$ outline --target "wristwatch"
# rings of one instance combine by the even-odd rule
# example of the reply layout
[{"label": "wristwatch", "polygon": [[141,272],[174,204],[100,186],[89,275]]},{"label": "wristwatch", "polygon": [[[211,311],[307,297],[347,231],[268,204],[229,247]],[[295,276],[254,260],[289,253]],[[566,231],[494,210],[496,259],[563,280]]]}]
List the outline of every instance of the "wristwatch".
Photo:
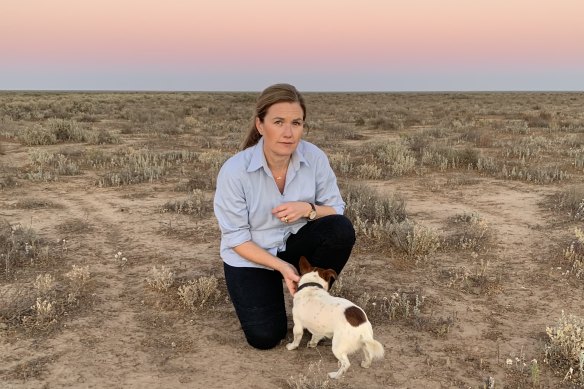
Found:
[{"label": "wristwatch", "polygon": [[311,203],[309,203],[312,209],[311,210],[306,217],[307,217],[308,220],[311,221],[316,219],[317,213],[316,209],[315,204]]}]

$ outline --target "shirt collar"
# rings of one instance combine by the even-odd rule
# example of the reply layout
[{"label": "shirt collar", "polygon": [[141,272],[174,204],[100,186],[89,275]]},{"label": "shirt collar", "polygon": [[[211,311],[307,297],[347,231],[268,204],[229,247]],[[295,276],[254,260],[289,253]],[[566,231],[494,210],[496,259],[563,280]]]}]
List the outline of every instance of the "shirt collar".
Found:
[{"label": "shirt collar", "polygon": [[263,152],[263,148],[264,140],[262,136],[258,142],[255,146],[253,146],[251,159],[246,172],[251,172],[255,171],[259,169],[265,165],[268,166]]},{"label": "shirt collar", "polygon": [[[246,172],[252,172],[264,167],[266,172],[269,170],[266,159],[263,151],[264,143],[264,139],[262,136],[254,147],[252,151],[252,156]],[[304,155],[304,144],[302,140],[301,140],[298,146],[292,155],[291,160],[292,166],[296,172],[300,169],[300,164],[303,163],[310,165]]]}]

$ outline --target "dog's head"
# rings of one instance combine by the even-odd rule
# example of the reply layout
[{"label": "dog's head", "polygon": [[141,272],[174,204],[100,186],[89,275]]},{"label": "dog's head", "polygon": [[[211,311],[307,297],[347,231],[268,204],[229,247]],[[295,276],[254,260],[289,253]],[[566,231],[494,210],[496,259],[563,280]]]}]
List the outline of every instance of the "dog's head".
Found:
[{"label": "dog's head", "polygon": [[324,289],[328,291],[332,280],[338,278],[336,271],[332,269],[322,269],[317,267],[313,267],[304,256],[301,256],[299,264],[301,278],[299,282],[299,285],[310,282],[315,282],[323,286]]}]

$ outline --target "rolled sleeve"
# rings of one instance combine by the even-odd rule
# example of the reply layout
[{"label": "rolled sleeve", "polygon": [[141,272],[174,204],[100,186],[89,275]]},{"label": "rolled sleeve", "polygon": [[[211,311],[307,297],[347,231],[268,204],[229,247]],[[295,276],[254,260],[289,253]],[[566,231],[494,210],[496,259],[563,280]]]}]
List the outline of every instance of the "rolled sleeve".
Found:
[{"label": "rolled sleeve", "polygon": [[251,240],[251,235],[248,229],[243,229],[241,230],[235,230],[231,231],[223,232],[223,236],[226,248],[233,248]]}]

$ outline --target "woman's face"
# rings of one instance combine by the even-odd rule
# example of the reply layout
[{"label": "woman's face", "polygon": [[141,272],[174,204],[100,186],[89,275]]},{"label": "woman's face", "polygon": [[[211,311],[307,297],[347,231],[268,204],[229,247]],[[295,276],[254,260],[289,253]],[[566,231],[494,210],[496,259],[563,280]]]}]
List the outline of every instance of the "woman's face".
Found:
[{"label": "woman's face", "polygon": [[304,124],[303,117],[303,111],[299,103],[293,102],[281,102],[271,105],[268,109],[263,121],[256,117],[256,127],[264,139],[264,152],[268,160],[287,156],[291,156],[296,149],[303,133]]}]

